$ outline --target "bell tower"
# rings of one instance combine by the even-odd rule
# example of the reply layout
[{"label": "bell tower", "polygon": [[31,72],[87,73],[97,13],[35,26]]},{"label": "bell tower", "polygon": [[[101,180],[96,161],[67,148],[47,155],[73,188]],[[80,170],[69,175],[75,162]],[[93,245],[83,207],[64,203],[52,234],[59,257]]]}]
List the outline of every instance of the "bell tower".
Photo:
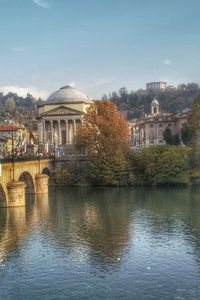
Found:
[{"label": "bell tower", "polygon": [[156,115],[159,114],[159,104],[156,98],[154,98],[151,104],[151,113],[152,115]]}]

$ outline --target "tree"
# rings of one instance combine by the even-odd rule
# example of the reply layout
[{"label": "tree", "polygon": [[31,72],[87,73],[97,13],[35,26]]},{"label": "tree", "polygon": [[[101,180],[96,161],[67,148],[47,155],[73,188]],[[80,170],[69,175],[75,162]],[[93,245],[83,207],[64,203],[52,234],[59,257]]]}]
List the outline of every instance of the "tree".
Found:
[{"label": "tree", "polygon": [[117,110],[117,107],[109,101],[103,100],[101,101],[97,101],[92,105],[90,107],[84,117],[82,126],[79,127],[77,131],[76,142],[77,147],[84,147],[88,157],[89,169],[89,178],[94,184],[110,185],[114,184],[115,185],[121,184],[122,181],[125,180],[125,175],[127,167],[126,155],[130,149],[128,142],[128,138],[129,132],[128,125],[121,115]]},{"label": "tree", "polygon": [[191,112],[188,118],[188,126],[193,133],[193,137],[192,142],[193,145],[198,144],[200,143],[200,96],[198,96],[194,101],[192,107]]},{"label": "tree", "polygon": [[14,99],[11,97],[10,97],[6,99],[5,104],[6,109],[10,112],[13,112],[15,108],[16,105]]},{"label": "tree", "polygon": [[166,143],[167,144],[172,145],[173,143],[173,136],[170,128],[168,127],[164,130],[163,135],[163,137]]},{"label": "tree", "polygon": [[181,142],[180,137],[178,133],[176,133],[173,137],[173,145],[176,145],[177,146],[181,144]]},{"label": "tree", "polygon": [[136,182],[140,184],[160,185],[167,184],[189,184],[189,177],[188,154],[189,150],[185,147],[170,146],[166,145],[158,146],[144,148],[139,152],[133,153],[132,162],[133,169],[136,176]]},{"label": "tree", "polygon": [[183,144],[189,146],[191,143],[193,139],[194,131],[192,127],[188,124],[188,122],[184,124],[181,130],[181,137]]},{"label": "tree", "polygon": [[166,143],[166,144],[171,145],[177,145],[177,146],[181,144],[180,138],[178,133],[174,135],[173,136],[171,130],[168,126],[164,131],[163,133],[163,137]]}]

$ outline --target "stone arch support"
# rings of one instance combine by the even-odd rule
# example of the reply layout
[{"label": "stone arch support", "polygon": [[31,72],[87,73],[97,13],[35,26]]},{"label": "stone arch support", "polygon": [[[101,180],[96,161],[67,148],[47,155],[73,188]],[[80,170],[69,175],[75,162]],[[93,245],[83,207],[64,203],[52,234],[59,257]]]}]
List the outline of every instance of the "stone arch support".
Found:
[{"label": "stone arch support", "polygon": [[35,192],[35,186],[32,175],[27,171],[26,171],[22,173],[19,178],[19,181],[24,182],[26,186],[25,185],[25,190],[26,194],[34,194]]},{"label": "stone arch support", "polygon": [[8,207],[23,206],[25,205],[25,183],[21,181],[11,181],[7,184],[8,196],[8,201],[6,206]]},{"label": "stone arch support", "polygon": [[2,185],[0,183],[0,207],[6,207],[7,205],[7,196],[5,191]]},{"label": "stone arch support", "polygon": [[37,173],[35,177],[36,187],[36,193],[39,194],[47,194],[48,192],[48,177],[49,179],[48,175],[39,173],[38,174]]}]

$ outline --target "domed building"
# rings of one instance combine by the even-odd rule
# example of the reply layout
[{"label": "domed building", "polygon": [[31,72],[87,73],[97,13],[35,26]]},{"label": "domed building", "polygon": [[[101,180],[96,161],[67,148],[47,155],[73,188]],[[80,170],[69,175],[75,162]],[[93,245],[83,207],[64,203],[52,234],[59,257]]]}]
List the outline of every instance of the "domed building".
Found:
[{"label": "domed building", "polygon": [[93,102],[93,101],[84,94],[75,88],[71,86],[64,86],[50,95],[44,104],[38,105],[38,125],[39,143],[44,144],[48,149],[50,145],[63,146],[61,147],[64,151],[66,145],[71,145],[73,144],[77,126],[81,124],[83,116],[87,109]]}]

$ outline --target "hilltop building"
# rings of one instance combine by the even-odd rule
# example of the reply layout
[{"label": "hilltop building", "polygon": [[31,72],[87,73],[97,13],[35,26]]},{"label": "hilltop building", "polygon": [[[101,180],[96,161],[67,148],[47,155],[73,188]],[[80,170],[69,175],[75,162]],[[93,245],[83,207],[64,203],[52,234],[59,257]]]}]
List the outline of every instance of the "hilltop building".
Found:
[{"label": "hilltop building", "polygon": [[44,145],[45,151],[49,153],[51,152],[53,147],[57,149],[58,152],[73,154],[75,148],[71,147],[74,143],[74,139],[76,132],[76,128],[81,124],[84,113],[86,113],[87,109],[93,102],[92,100],[83,93],[71,86],[64,86],[59,89],[49,96],[47,100],[44,104],[38,106],[38,125],[39,143]]},{"label": "hilltop building", "polygon": [[167,87],[167,82],[161,81],[157,81],[159,82],[151,82],[146,84],[146,90],[165,90]]}]

